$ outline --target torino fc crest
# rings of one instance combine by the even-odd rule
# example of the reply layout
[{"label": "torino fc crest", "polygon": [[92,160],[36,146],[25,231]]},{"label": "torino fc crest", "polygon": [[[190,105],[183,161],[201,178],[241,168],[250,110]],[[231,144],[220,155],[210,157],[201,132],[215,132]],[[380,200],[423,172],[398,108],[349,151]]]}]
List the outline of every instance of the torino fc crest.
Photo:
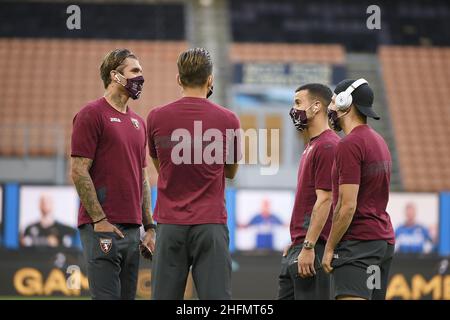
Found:
[{"label": "torino fc crest", "polygon": [[103,252],[107,254],[111,250],[112,246],[112,239],[110,239],[100,238],[100,247]]},{"label": "torino fc crest", "polygon": [[136,129],[139,129],[139,121],[137,119],[133,118],[131,118],[131,121],[133,125]]}]

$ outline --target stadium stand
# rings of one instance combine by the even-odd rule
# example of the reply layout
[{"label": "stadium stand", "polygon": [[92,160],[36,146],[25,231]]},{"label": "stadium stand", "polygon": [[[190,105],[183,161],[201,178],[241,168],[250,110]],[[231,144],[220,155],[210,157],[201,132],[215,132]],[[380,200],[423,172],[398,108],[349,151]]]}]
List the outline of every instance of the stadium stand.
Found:
[{"label": "stadium stand", "polygon": [[[5,92],[0,115],[0,123],[2,129],[0,154],[4,156],[22,156],[26,150],[25,144],[29,146],[28,153],[32,156],[47,156],[57,153],[56,138],[60,133],[64,136],[65,150],[69,151],[70,145],[71,121],[76,112],[87,102],[101,95],[103,90],[98,73],[100,62],[104,53],[115,47],[128,47],[138,54],[144,68],[146,83],[142,99],[129,103],[141,116],[146,117],[149,108],[165,103],[178,97],[179,88],[175,80],[177,55],[187,46],[185,42],[118,41],[65,40],[31,39],[0,39],[0,66],[4,71],[4,76],[0,80],[0,86],[5,87]],[[235,61],[278,61],[343,63],[345,57],[343,47],[335,45],[295,45],[273,44],[234,44],[231,49],[231,58]],[[29,141],[26,141],[24,134],[29,134]],[[20,71],[21,77],[13,76]],[[57,128],[61,128],[58,134],[54,133]],[[17,88],[23,93],[18,94]]]},{"label": "stadium stand", "polygon": [[450,116],[450,107],[448,101],[448,93],[450,89],[450,48],[389,47],[383,46],[379,51],[389,108],[395,134],[396,143],[404,188],[408,191],[437,191],[450,189],[450,154],[449,150],[450,142],[450,127],[448,123]]},{"label": "stadium stand", "polygon": [[[4,75],[0,80],[0,84],[5,90],[3,97],[0,119],[3,133],[1,137],[1,155],[20,156],[24,154],[24,125],[28,130],[30,137],[29,144],[29,154],[33,156],[43,156],[55,154],[57,150],[52,140],[56,137],[49,128],[60,127],[64,135],[65,151],[69,150],[72,118],[80,108],[88,102],[103,94],[103,89],[99,74],[99,64],[105,53],[116,47],[128,47],[138,54],[146,71],[146,86],[141,99],[131,103],[132,108],[145,117],[149,107],[164,103],[176,97],[179,90],[175,80],[176,68],[175,62],[180,51],[187,46],[184,42],[110,41],[35,39],[0,39],[0,64],[4,71]],[[20,73],[20,77],[15,76]]]},{"label": "stadium stand", "polygon": [[[418,0],[400,1],[379,0],[375,2],[367,0],[328,0],[324,1],[304,0],[284,0],[275,2],[262,0],[231,0],[231,4],[233,39],[237,42],[279,42],[302,43],[340,43],[350,52],[376,52],[378,46],[395,44],[404,45],[427,45],[448,46],[450,41],[450,11],[445,0],[434,0],[422,1]],[[366,9],[373,4],[377,5],[381,11],[383,27],[377,32],[363,27],[366,23]]]}]

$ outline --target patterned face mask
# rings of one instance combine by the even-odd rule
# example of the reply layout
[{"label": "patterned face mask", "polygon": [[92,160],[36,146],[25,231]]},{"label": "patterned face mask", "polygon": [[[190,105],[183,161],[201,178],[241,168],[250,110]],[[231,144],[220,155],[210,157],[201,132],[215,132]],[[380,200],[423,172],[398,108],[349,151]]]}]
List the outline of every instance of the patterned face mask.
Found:
[{"label": "patterned face mask", "polygon": [[[123,85],[121,82],[117,81],[119,83],[125,88],[129,95],[133,100],[135,100],[139,98],[142,91],[144,80],[143,76],[139,76],[132,78],[126,78],[121,74],[119,73],[122,77],[126,79],[127,81],[126,85]],[[118,81],[117,77],[116,78]]]},{"label": "patterned face mask", "polygon": [[314,103],[305,110],[300,110],[293,107],[291,109],[289,113],[290,116],[297,130],[302,131],[306,129],[307,127],[308,120],[306,111],[311,108],[314,104]]}]

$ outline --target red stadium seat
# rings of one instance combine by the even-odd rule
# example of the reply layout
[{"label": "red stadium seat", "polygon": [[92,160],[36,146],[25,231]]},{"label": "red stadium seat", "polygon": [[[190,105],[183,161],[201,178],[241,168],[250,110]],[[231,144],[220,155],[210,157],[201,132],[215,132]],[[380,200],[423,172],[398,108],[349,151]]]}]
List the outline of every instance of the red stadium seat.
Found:
[{"label": "red stadium seat", "polygon": [[390,111],[397,145],[400,168],[404,186],[407,191],[438,191],[450,189],[450,172],[448,165],[450,158],[450,128],[448,124],[450,120],[450,109],[448,103],[448,93],[450,89],[450,48],[432,48],[394,47],[380,47],[379,53]]}]

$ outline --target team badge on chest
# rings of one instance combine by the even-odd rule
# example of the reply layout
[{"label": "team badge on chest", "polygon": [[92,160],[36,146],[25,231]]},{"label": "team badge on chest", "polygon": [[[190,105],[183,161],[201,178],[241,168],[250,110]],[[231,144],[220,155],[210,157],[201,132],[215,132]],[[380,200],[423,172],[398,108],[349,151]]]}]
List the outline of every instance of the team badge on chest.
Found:
[{"label": "team badge on chest", "polygon": [[131,118],[131,121],[133,125],[136,129],[139,129],[140,125],[139,127],[139,121],[137,119],[133,118]]},{"label": "team badge on chest", "polygon": [[102,251],[106,254],[111,250],[112,246],[112,239],[100,238],[100,247]]}]

